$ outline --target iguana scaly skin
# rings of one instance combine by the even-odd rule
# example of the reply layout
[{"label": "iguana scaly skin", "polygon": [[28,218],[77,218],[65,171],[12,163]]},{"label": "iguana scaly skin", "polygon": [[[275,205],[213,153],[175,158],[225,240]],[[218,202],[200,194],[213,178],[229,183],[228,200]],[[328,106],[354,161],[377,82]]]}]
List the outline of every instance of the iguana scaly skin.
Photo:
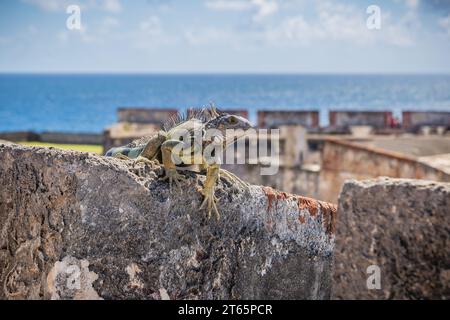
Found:
[{"label": "iguana scaly skin", "polygon": [[[200,208],[206,208],[209,218],[213,210],[218,220],[220,216],[216,205],[217,199],[214,194],[216,184],[220,175],[226,179],[246,185],[243,181],[233,174],[220,168],[220,163],[205,159],[203,151],[213,142],[221,144],[224,149],[234,141],[227,141],[225,132],[227,129],[244,130],[251,128],[249,121],[242,117],[219,112],[214,107],[189,113],[186,117],[179,116],[170,123],[165,125],[164,129],[152,136],[142,138],[122,147],[112,148],[105,155],[125,159],[135,159],[135,163],[140,162],[151,162],[157,160],[163,164],[165,171],[164,181],[168,179],[170,190],[174,182],[178,187],[186,178],[176,170],[193,163],[199,165],[201,171],[206,170],[206,177],[203,188],[198,190],[205,197]],[[191,139],[191,147],[185,153],[175,152],[174,148],[180,149],[180,144],[184,143],[187,139]],[[208,129],[216,129],[218,133],[212,141],[207,135]],[[172,155],[177,155],[181,162],[176,164],[173,159]],[[194,137],[200,137],[197,141]]]}]

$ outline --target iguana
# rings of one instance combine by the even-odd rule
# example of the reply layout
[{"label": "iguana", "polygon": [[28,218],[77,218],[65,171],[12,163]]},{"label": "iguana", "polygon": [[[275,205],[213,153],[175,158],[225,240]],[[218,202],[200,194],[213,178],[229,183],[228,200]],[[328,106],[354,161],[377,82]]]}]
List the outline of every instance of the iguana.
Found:
[{"label": "iguana", "polygon": [[[194,163],[198,165],[201,171],[206,170],[206,179],[200,193],[205,197],[199,209],[207,208],[209,218],[213,209],[218,220],[221,218],[216,205],[217,199],[214,194],[216,183],[221,175],[226,179],[248,186],[240,178],[225,170],[220,168],[220,162],[212,162],[205,158],[203,151],[214,141],[215,145],[219,142],[224,149],[240,137],[235,135],[233,139],[228,139],[225,133],[227,129],[234,129],[242,132],[252,127],[249,121],[242,117],[220,112],[213,106],[212,107],[189,112],[185,115],[178,115],[163,126],[163,130],[161,130],[154,135],[136,140],[125,146],[110,149],[105,155],[125,159],[135,159],[135,163],[142,162],[152,162],[156,160],[162,163],[165,170],[164,180],[168,180],[171,191],[173,182],[178,186],[187,178],[176,171],[190,164]],[[176,150],[189,139],[193,142],[187,152],[183,154]],[[207,135],[209,129],[216,129],[217,135],[211,140]],[[176,164],[174,160],[173,155],[181,159],[181,163]],[[196,140],[195,136],[201,138]]]}]

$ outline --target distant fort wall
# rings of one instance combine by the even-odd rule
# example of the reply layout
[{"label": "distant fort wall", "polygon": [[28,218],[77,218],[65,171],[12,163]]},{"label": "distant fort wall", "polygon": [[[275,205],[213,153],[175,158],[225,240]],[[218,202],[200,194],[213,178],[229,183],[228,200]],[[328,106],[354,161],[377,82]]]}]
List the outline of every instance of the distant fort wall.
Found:
[{"label": "distant fort wall", "polygon": [[65,144],[80,144],[97,145],[101,145],[103,141],[102,134],[86,133],[73,133],[51,132],[44,132],[39,134],[39,141],[54,143]]},{"label": "distant fort wall", "polygon": [[319,111],[300,111],[280,110],[275,111],[257,111],[258,123],[258,127],[263,128],[275,128],[281,125],[301,125],[309,129],[319,127]]},{"label": "distant fort wall", "polygon": [[[129,107],[121,107],[117,109],[118,122],[107,128],[102,134],[90,133],[45,132],[41,133],[30,131],[0,132],[0,139],[17,142],[22,141],[36,141],[75,144],[103,144],[105,148],[117,145],[117,143],[126,143],[138,137],[144,126],[148,126],[152,129],[159,129],[163,123],[179,111],[175,108],[165,109],[161,108]],[[391,124],[392,113],[388,111],[343,111],[333,110],[329,112],[329,128],[321,128],[319,122],[319,111],[313,110],[259,110],[257,114],[257,127],[262,128],[277,128],[284,125],[299,125],[305,127],[309,132],[322,133],[349,133],[348,128],[352,126],[369,126],[375,128],[377,133],[386,133],[379,130],[387,129]],[[450,111],[430,112],[404,111],[402,129],[415,130],[423,126],[440,126],[444,128],[443,132],[450,127]],[[224,112],[232,113],[249,119],[249,111],[245,109],[223,109]],[[131,125],[139,126],[139,130],[134,131]],[[114,130],[109,129],[114,126]],[[122,126],[123,130],[118,127]]]},{"label": "distant fort wall", "polygon": [[178,111],[176,108],[163,108],[165,109],[157,108],[119,108],[117,112],[118,114],[118,122],[126,122],[146,124],[160,124],[166,121],[172,116],[176,115]]},{"label": "distant fort wall", "polygon": [[98,145],[102,145],[103,141],[102,134],[88,133],[76,133],[54,132],[46,132],[38,133],[31,131],[20,131],[18,132],[6,132],[0,133],[0,139],[8,141],[16,142],[27,141],[37,141],[50,143],[67,144],[79,144]]},{"label": "distant fort wall", "polygon": [[329,138],[324,142],[321,159],[320,180],[318,199],[336,202],[338,195],[345,180],[350,179],[363,180],[383,176],[398,178],[422,179],[446,182],[450,182],[450,175],[439,169],[419,161],[415,157],[374,147],[366,146],[333,138]]},{"label": "distant fort wall", "polygon": [[[348,141],[328,138],[321,143],[320,165],[305,164],[294,160],[290,155],[290,150],[281,147],[280,160],[280,166],[277,174],[265,176],[260,174],[261,164],[226,165],[225,168],[233,172],[243,179],[254,184],[265,185],[273,187],[283,191],[296,193],[326,201],[336,203],[343,184],[348,179],[362,180],[385,176],[396,178],[422,179],[446,182],[450,182],[450,175],[444,171],[426,164],[411,156],[375,147],[371,147]],[[281,146],[290,143],[284,140],[289,136],[281,135]]]},{"label": "distant fort wall", "polygon": [[16,142],[23,141],[40,141],[40,135],[34,132],[30,131],[16,131],[12,132],[0,132],[0,139],[8,141]]},{"label": "distant fort wall", "polygon": [[403,123],[403,128],[411,130],[416,130],[423,126],[439,126],[450,127],[450,112],[431,112],[405,111],[402,113]]},{"label": "distant fort wall", "polygon": [[385,128],[389,126],[392,116],[392,112],[388,111],[329,111],[329,118],[330,126],[335,127],[343,127],[343,128],[355,125],[360,125],[371,126],[375,128]]}]

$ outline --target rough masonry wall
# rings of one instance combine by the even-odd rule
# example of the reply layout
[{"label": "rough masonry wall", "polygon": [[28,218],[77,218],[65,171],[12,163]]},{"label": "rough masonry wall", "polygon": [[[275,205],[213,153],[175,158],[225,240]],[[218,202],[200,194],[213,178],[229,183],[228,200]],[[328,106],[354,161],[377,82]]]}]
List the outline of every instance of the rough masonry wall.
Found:
[{"label": "rough masonry wall", "polygon": [[[335,256],[335,268],[333,294],[336,299],[450,299],[450,183],[443,183],[419,180],[379,178],[374,180],[345,182],[339,198]],[[380,269],[381,290],[368,289],[366,281],[373,274],[373,270],[366,270],[371,265],[377,265]],[[369,283],[376,284],[371,277]]]},{"label": "rough masonry wall", "polygon": [[261,175],[261,170],[262,166],[260,165],[244,164],[246,165],[224,165],[223,167],[237,175],[244,180],[252,184],[269,186],[279,190],[295,194],[299,194],[313,198],[318,198],[319,192],[319,171],[314,171],[306,170],[299,167],[290,168],[286,167],[279,167],[278,172],[273,175]]},{"label": "rough masonry wall", "polygon": [[332,205],[307,198],[283,193],[267,187],[251,186],[247,191],[224,180],[220,182],[216,192],[221,219],[209,218],[199,208],[202,198],[197,189],[205,177],[186,172],[188,179],[181,188],[174,187],[170,192],[168,183],[160,180],[164,170],[159,165],[147,166],[140,164],[133,168],[132,162],[98,156],[91,154],[43,148],[29,148],[11,144],[0,145],[0,299],[219,299],[325,299],[331,296],[331,273],[336,208]]},{"label": "rough masonry wall", "polygon": [[386,151],[376,148],[363,146],[348,142],[333,140],[331,139],[325,142],[322,154],[322,162],[319,183],[319,191],[318,198],[325,201],[336,202],[344,181],[351,179],[359,180],[386,176],[396,178],[402,178],[421,179],[450,182],[450,176],[444,172],[418,161],[413,157],[408,156],[394,152]]},{"label": "rough masonry wall", "polygon": [[383,128],[389,126],[388,119],[392,118],[392,113],[388,111],[337,111],[330,111],[329,116],[330,126],[346,128],[346,127],[354,125],[366,125],[373,126],[376,128]]}]

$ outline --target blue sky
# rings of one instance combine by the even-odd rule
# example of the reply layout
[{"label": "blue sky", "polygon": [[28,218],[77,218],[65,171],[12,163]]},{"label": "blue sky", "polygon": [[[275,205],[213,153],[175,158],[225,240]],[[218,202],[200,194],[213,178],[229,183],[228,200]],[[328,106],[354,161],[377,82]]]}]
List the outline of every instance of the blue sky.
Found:
[{"label": "blue sky", "polygon": [[[0,72],[91,72],[210,73],[216,72],[245,73],[450,73],[450,0],[395,0],[347,1],[329,0],[317,1],[295,0],[90,0],[1,0],[0,5]],[[81,30],[67,30],[66,25],[66,7],[75,3],[81,7]],[[369,30],[366,26],[366,8],[373,3],[381,8],[381,30]]]}]

